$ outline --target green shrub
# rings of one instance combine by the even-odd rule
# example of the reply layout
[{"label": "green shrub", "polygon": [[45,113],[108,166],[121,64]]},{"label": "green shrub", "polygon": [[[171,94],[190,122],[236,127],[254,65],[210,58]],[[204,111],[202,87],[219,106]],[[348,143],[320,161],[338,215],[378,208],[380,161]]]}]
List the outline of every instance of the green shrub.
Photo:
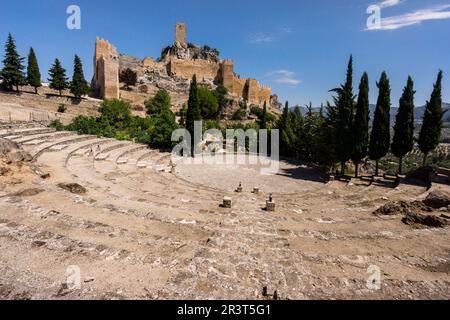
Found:
[{"label": "green shrub", "polygon": [[53,120],[49,125],[50,128],[53,128],[57,130],[57,131],[61,131],[65,130],[65,128],[63,124],[62,124],[60,120]]},{"label": "green shrub", "polygon": [[200,107],[203,119],[213,119],[217,117],[219,109],[219,105],[215,94],[205,86],[199,86],[198,89],[198,94]]},{"label": "green shrub", "polygon": [[162,110],[171,108],[171,99],[169,93],[165,90],[159,90],[156,95],[152,98],[147,99],[144,103],[147,110],[147,114],[151,115],[155,115],[160,114]]},{"label": "green shrub", "polygon": [[165,110],[155,117],[155,125],[153,129],[149,131],[150,145],[155,148],[159,148],[164,149],[173,147],[176,143],[171,141],[173,131],[179,128],[176,122],[175,115],[169,110]]},{"label": "green shrub", "polygon": [[120,100],[115,99],[111,100],[104,100],[99,110],[101,114],[101,118],[107,121],[110,125],[115,127],[119,129],[124,129],[129,126],[129,122],[131,118],[131,107],[129,103]]},{"label": "green shrub", "polygon": [[232,117],[232,120],[237,120],[235,121],[243,120],[247,117],[247,113],[246,110],[242,109],[239,109],[235,111]]}]

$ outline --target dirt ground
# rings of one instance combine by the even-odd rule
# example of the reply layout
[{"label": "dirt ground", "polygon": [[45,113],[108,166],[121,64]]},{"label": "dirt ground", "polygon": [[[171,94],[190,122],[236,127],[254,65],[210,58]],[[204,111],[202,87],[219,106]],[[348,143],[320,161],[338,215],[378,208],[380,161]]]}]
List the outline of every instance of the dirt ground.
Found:
[{"label": "dirt ground", "polygon": [[[386,180],[374,183],[360,180],[327,182],[314,170],[281,161],[279,174],[270,176],[261,175],[259,165],[234,165],[230,166],[177,164],[175,172],[171,172],[170,155],[127,142],[63,133],[41,128],[25,127],[9,129],[4,124],[0,128],[0,136],[18,143],[36,159],[31,163],[7,164],[4,159],[0,161],[0,168],[7,168],[0,176],[0,299],[269,299],[261,295],[264,286],[270,295],[276,290],[280,299],[450,299],[450,228],[416,228],[403,223],[398,215],[382,217],[372,215],[373,211],[392,200],[421,200],[429,193],[423,186],[404,184],[396,187],[394,183]],[[273,193],[277,211],[271,213],[263,210],[269,193]],[[87,190],[73,190],[61,188],[60,183],[76,183]],[[234,201],[231,210],[219,206],[226,195]],[[450,192],[448,184],[434,184],[432,189]],[[241,181],[243,193],[233,192]],[[252,193],[253,187],[260,188],[259,194]]]}]

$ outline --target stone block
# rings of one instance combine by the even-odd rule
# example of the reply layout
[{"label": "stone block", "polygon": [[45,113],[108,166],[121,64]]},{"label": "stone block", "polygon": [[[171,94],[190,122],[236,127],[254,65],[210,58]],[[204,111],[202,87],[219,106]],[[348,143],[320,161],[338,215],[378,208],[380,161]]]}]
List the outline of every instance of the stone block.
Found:
[{"label": "stone block", "polygon": [[224,197],[223,200],[223,207],[226,208],[231,208],[232,206],[232,199],[229,197]]},{"label": "stone block", "polygon": [[275,207],[275,202],[267,200],[266,203],[266,211],[270,211],[271,212],[275,211],[276,205]]}]

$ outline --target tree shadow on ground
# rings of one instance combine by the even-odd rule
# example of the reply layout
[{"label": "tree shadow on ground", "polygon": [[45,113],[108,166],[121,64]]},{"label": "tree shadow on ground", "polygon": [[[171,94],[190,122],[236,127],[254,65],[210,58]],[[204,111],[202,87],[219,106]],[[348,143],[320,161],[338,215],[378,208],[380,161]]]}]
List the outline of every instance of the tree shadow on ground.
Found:
[{"label": "tree shadow on ground", "polygon": [[[329,176],[315,168],[305,166],[297,163],[298,166],[294,168],[284,169],[280,169],[276,175],[281,176],[287,177],[299,180],[311,181],[312,182],[327,183],[329,180]],[[285,161],[291,163],[288,161],[284,160]]]}]

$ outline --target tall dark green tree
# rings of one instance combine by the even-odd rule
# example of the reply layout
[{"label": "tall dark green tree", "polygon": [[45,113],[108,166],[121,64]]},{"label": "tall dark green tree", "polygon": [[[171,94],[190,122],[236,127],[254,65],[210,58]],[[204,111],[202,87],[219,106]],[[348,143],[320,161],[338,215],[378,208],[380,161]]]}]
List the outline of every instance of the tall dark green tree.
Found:
[{"label": "tall dark green tree", "polygon": [[337,93],[337,97],[334,97],[336,108],[336,152],[337,157],[341,164],[341,173],[345,174],[345,163],[351,158],[352,152],[352,124],[354,109],[353,82],[353,59],[351,55],[350,58],[347,70],[347,76],[345,84],[338,88],[331,90]]},{"label": "tall dark green tree", "polygon": [[48,79],[50,83],[49,86],[52,89],[59,91],[59,95],[62,96],[62,91],[68,88],[69,86],[68,79],[66,76],[66,71],[62,66],[59,60],[60,59],[55,59],[54,63],[49,71],[50,78]]},{"label": "tall dark green tree", "polygon": [[393,142],[391,146],[391,150],[394,156],[396,156],[399,160],[398,174],[402,174],[402,170],[403,158],[408,152],[412,151],[414,144],[414,94],[415,94],[413,81],[411,77],[408,77],[407,85],[404,89],[403,94],[399,102],[399,109],[396,117],[396,121],[394,127],[394,133]]},{"label": "tall dark green tree", "polygon": [[289,110],[289,104],[290,103],[286,102],[285,107],[279,121],[280,139],[280,152],[282,155],[290,157],[295,156],[295,147],[294,145],[295,141],[294,132],[292,128],[291,113]]},{"label": "tall dark green tree", "polygon": [[364,73],[361,79],[359,89],[359,93],[356,108],[356,112],[353,124],[353,128],[352,132],[353,136],[352,151],[352,160],[355,165],[355,177],[358,177],[358,173],[359,163],[367,156],[369,139],[369,82],[367,73]]},{"label": "tall dark green tree", "polygon": [[267,111],[267,104],[268,103],[264,102],[263,112],[262,113],[260,121],[260,129],[267,129],[268,127],[268,123],[267,125],[268,120]]},{"label": "tall dark green tree", "polygon": [[300,107],[297,105],[291,113],[290,119],[291,123],[291,127],[293,131],[293,138],[292,145],[294,149],[291,156],[298,158],[303,152],[305,143],[303,126],[304,120]]},{"label": "tall dark green tree", "polygon": [[18,92],[19,90],[19,85],[26,85],[26,78],[23,72],[25,68],[23,64],[24,59],[19,56],[14,40],[11,34],[9,34],[7,40],[5,47],[5,56],[3,62],[4,66],[0,73],[1,79],[3,80],[2,87],[7,90],[11,90],[15,87]]},{"label": "tall dark green tree", "polygon": [[198,94],[198,87],[196,75],[194,74],[191,82],[189,96],[188,104],[186,114],[186,128],[191,135],[191,149],[194,153],[194,127],[195,121],[200,121],[202,120],[201,116],[201,112]]},{"label": "tall dark green tree", "polygon": [[379,89],[379,94],[375,111],[369,145],[369,155],[370,159],[376,161],[376,170],[375,175],[378,176],[379,172],[379,160],[388,153],[390,145],[390,113],[391,103],[390,94],[391,92],[389,79],[384,71],[377,85]]},{"label": "tall dark green tree", "polygon": [[36,95],[38,92],[38,88],[42,86],[41,80],[41,76],[39,67],[37,59],[33,48],[31,46],[28,57],[27,76],[27,81],[30,86],[34,87]]},{"label": "tall dark green tree", "polygon": [[420,150],[424,154],[423,163],[424,167],[426,164],[428,154],[438,146],[441,134],[443,123],[443,117],[444,113],[442,107],[442,83],[443,73],[440,69],[430,100],[427,102],[423,120],[423,122],[418,141]]},{"label": "tall dark green tree", "polygon": [[70,91],[76,98],[80,98],[84,95],[88,94],[90,90],[90,88],[84,76],[83,68],[81,60],[78,55],[75,55],[74,62],[74,71],[71,84],[70,85]]}]

